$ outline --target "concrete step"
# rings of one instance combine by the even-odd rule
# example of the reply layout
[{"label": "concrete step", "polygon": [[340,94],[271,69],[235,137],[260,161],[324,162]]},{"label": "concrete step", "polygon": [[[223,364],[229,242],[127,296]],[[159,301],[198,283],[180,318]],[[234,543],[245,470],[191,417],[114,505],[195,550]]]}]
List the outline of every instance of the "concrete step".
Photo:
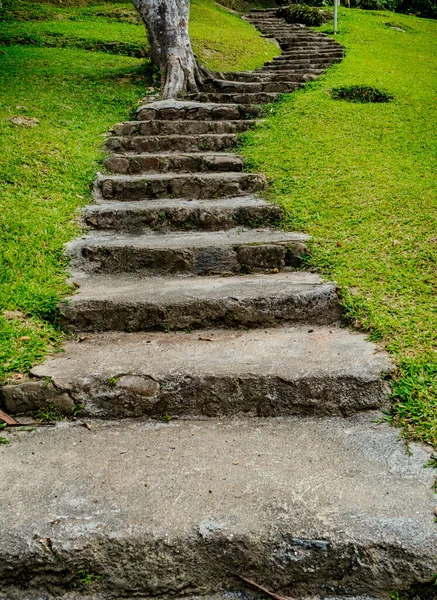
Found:
[{"label": "concrete step", "polygon": [[97,229],[120,231],[143,232],[148,229],[155,230],[178,230],[182,231],[195,230],[222,230],[231,229],[239,226],[251,228],[278,226],[282,218],[282,209],[278,206],[252,196],[240,196],[215,200],[209,199],[192,200],[182,199],[168,199],[128,202],[112,202],[88,206],[84,211],[84,218],[87,225]]},{"label": "concrete step", "polygon": [[191,120],[200,121],[223,120],[228,121],[242,119],[252,119],[260,116],[262,112],[257,106],[251,107],[241,107],[236,102],[226,103],[208,103],[185,100],[163,100],[141,105],[136,112],[136,118],[141,121],[147,121],[156,119],[161,120]]},{"label": "concrete step", "polygon": [[205,92],[194,94],[190,94],[189,97],[200,102],[204,102],[208,103],[213,102],[221,103],[234,101],[240,105],[256,105],[268,103],[272,103],[278,97],[278,93],[269,93],[265,92],[251,93],[233,93]]},{"label": "concrete step", "polygon": [[[381,372],[391,370],[391,362],[360,334],[355,334],[338,327],[296,325],[276,328],[247,330],[212,329],[198,330],[191,333],[119,332],[91,333],[79,344],[73,340],[65,345],[65,352],[55,355],[31,371],[33,378],[3,388],[4,404],[8,411],[15,413],[35,411],[50,404],[65,407],[82,404],[84,417],[115,418],[177,416],[270,416],[309,415],[316,416],[349,415],[387,405],[390,386],[381,376]],[[282,459],[284,448],[278,459]]]},{"label": "concrete step", "polygon": [[210,134],[233,134],[242,132],[247,130],[255,125],[255,121],[251,120],[222,120],[208,121],[178,120],[170,121],[155,119],[147,121],[128,121],[114,125],[111,130],[111,134],[119,136],[127,136],[140,135],[145,136],[168,135],[187,135]]},{"label": "concrete step", "polygon": [[108,170],[114,173],[125,174],[136,174],[148,172],[164,173],[173,172],[227,172],[231,171],[238,172],[242,170],[243,161],[241,157],[235,154],[229,153],[214,153],[198,152],[196,153],[158,153],[154,154],[150,153],[141,154],[135,153],[113,154],[106,159],[104,163]]},{"label": "concrete step", "polygon": [[289,69],[293,72],[302,72],[307,74],[320,73],[327,69],[334,61],[327,64],[322,64],[318,63],[301,65],[297,64],[290,65],[286,63],[280,64],[274,64],[268,68],[274,71],[283,71]]},{"label": "concrete step", "polygon": [[298,69],[304,68],[307,66],[314,68],[314,66],[322,66],[331,65],[332,63],[341,61],[342,57],[323,57],[309,56],[304,58],[298,59],[289,59],[289,58],[279,61],[272,61],[266,64],[269,68],[272,66],[285,66]]},{"label": "concrete step", "polygon": [[[305,70],[299,69],[290,68],[282,65],[276,65],[272,67],[268,67],[269,71],[285,77],[290,75],[300,77],[304,80],[310,80],[315,78],[326,70],[325,68],[318,69],[312,68],[305,68]],[[264,68],[256,69],[255,73],[264,73]]]},{"label": "concrete step", "polygon": [[73,267],[79,271],[107,273],[142,273],[150,275],[162,274],[225,275],[242,273],[279,271],[301,266],[301,256],[306,252],[305,242],[310,238],[304,234],[290,233],[266,229],[255,230],[241,229],[232,229],[227,231],[211,232],[167,233],[152,233],[145,235],[133,235],[117,233],[93,232],[68,244],[68,253],[72,259]]},{"label": "concrete step", "polygon": [[74,281],[80,284],[79,292],[60,305],[61,323],[64,328],[74,332],[103,331],[147,331],[180,330],[213,327],[261,327],[276,326],[285,323],[332,324],[340,318],[340,309],[335,285],[322,282],[316,274],[302,272],[272,275],[249,275],[237,277],[186,278],[176,277],[145,278],[134,275],[118,275],[74,274]]},{"label": "concrete step", "polygon": [[245,586],[233,574],[239,573],[276,592],[296,598],[387,598],[395,590],[409,589],[415,583],[431,582],[437,569],[437,531],[433,515],[435,499],[431,489],[434,477],[432,469],[423,469],[431,450],[413,443],[408,455],[396,429],[373,423],[371,414],[345,419],[225,420],[159,423],[93,421],[88,432],[80,422],[60,424],[29,433],[20,433],[20,443],[12,433],[10,447],[2,446],[2,478],[7,484],[2,491],[0,554],[0,575],[6,599],[10,585],[40,591],[38,598],[46,598],[48,586],[58,594],[71,590],[81,568],[96,576],[92,590],[99,598],[126,597],[169,598],[204,594],[207,600],[226,590],[225,599],[242,599]]},{"label": "concrete step", "polygon": [[262,71],[254,72],[229,72],[221,74],[224,80],[231,81],[242,81],[253,82],[257,81],[262,82],[295,82],[299,83],[305,80],[303,74],[293,75],[289,75],[279,74],[273,71],[269,71],[266,67]]},{"label": "concrete step", "polygon": [[236,172],[200,173],[181,173],[150,173],[139,175],[99,175],[95,183],[96,188],[100,191],[103,200],[125,201],[167,198],[196,198],[201,199],[236,196],[258,191],[266,187],[266,179],[262,174],[240,173]]},{"label": "concrete step", "polygon": [[300,50],[296,50],[285,53],[280,56],[272,58],[274,62],[282,62],[290,60],[302,59],[325,58],[337,57],[343,58],[344,54],[342,50],[317,50],[313,50],[302,52]]},{"label": "concrete step", "polygon": [[197,135],[171,135],[149,136],[118,136],[114,135],[106,139],[105,144],[106,148],[110,151],[119,153],[122,152],[152,153],[163,152],[199,152],[224,151],[234,147],[238,140],[237,134],[201,134]]},{"label": "concrete step", "polygon": [[255,82],[241,82],[230,80],[213,79],[215,80],[206,81],[203,87],[204,92],[218,92],[228,94],[243,94],[250,93],[250,94],[267,92],[280,93],[286,93],[291,92],[301,87],[301,83],[288,81],[286,82]]}]

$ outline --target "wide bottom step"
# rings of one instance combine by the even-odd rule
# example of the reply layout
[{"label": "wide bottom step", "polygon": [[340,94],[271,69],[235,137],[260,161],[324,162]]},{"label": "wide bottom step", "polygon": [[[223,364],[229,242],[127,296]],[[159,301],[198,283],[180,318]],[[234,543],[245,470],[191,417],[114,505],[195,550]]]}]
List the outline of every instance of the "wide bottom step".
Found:
[{"label": "wide bottom step", "polygon": [[131,422],[92,422],[90,431],[77,422],[20,434],[20,442],[11,434],[12,445],[0,448],[3,486],[0,519],[0,597],[8,598],[8,585],[19,584],[23,595],[34,585],[40,592],[70,589],[83,572],[94,576],[93,593],[102,593],[102,598],[137,597],[169,598],[203,594],[208,598],[223,590],[247,589],[234,576],[238,573],[282,594],[291,596],[384,595],[419,582],[431,581],[437,569],[437,530],[434,522],[433,471],[422,467],[430,452],[412,444],[409,456],[395,429],[372,422],[374,415],[350,419],[227,420],[159,423]]}]

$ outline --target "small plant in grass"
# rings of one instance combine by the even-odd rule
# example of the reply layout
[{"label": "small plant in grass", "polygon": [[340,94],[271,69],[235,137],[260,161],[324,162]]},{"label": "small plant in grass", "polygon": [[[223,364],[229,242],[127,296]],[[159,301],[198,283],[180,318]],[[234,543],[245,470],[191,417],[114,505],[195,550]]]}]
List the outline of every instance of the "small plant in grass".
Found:
[{"label": "small plant in grass", "polygon": [[[0,438],[0,444],[2,444],[6,445],[10,444],[10,441],[8,439],[1,437]],[[5,423],[1,423],[0,426],[0,430],[6,428],[6,424]]]},{"label": "small plant in grass", "polygon": [[84,569],[82,569],[77,572],[77,574],[75,578],[71,584],[73,588],[88,588],[94,584],[98,580],[103,576],[91,573]]},{"label": "small plant in grass", "polygon": [[278,9],[278,16],[283,18],[289,23],[298,23],[309,26],[318,27],[332,19],[332,14],[330,11],[305,4],[290,4],[289,6]]},{"label": "small plant in grass", "polygon": [[36,422],[51,422],[58,421],[62,420],[62,415],[60,411],[57,407],[52,404],[46,406],[39,409],[36,415]]},{"label": "small plant in grass", "polygon": [[394,96],[386,91],[384,90],[380,90],[372,86],[364,85],[355,85],[351,86],[342,86],[331,89],[331,97],[335,99],[340,99],[360,103],[386,103],[394,100]]},{"label": "small plant in grass", "polygon": [[113,387],[115,387],[117,384],[119,380],[119,377],[113,376],[115,377],[108,378],[106,382],[108,386]]}]

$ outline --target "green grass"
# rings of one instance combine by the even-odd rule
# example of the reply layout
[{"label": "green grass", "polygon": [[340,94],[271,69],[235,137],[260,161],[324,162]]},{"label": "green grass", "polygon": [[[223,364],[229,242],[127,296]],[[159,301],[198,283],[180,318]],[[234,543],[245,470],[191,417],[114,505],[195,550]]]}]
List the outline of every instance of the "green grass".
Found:
[{"label": "green grass", "polygon": [[[300,92],[284,97],[264,126],[246,135],[244,151],[250,165],[264,171],[272,182],[268,196],[286,209],[286,226],[292,229],[309,232],[313,235],[312,262],[328,277],[337,281],[342,290],[343,304],[349,321],[371,332],[371,339],[384,342],[400,366],[395,388],[393,421],[403,426],[407,435],[437,445],[437,232],[437,146],[437,105],[436,101],[437,67],[435,45],[437,22],[396,14],[396,21],[409,27],[406,33],[398,32],[384,25],[393,19],[391,13],[341,9],[339,42],[346,46],[347,55],[342,63],[331,68],[327,74]],[[385,104],[362,104],[331,99],[330,90],[336,87],[362,84],[384,89],[395,96],[395,101]],[[332,23],[319,29],[330,32]]]},{"label": "green grass", "polygon": [[[140,44],[144,42],[144,27],[133,22],[119,22],[126,10],[132,16],[131,4],[124,2],[109,2],[96,4],[86,1],[69,0],[33,3],[5,0],[0,15],[1,36],[15,30],[43,38],[42,47],[11,45],[0,47],[0,141],[2,152],[0,163],[0,383],[25,372],[59,344],[64,337],[50,320],[58,300],[70,292],[65,280],[67,266],[63,258],[63,244],[78,235],[80,229],[74,219],[77,209],[91,202],[91,186],[101,159],[102,137],[114,123],[127,119],[152,82],[149,64],[136,58],[74,49],[78,39],[91,43],[113,41]],[[211,68],[225,69],[243,69],[260,65],[277,51],[273,44],[263,39],[246,23],[209,0],[197,0],[192,7],[192,32],[194,46],[201,60]],[[16,126],[6,119],[19,115],[37,118],[40,124],[30,129]],[[44,39],[54,34],[63,39],[68,48],[47,48]],[[219,41],[219,23],[223,35]]]}]

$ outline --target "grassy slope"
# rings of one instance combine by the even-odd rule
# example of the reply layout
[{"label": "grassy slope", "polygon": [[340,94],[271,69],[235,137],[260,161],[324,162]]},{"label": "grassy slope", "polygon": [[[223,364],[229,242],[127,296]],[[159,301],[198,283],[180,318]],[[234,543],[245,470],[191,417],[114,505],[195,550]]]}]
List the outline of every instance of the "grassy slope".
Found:
[{"label": "grassy slope", "polygon": [[[400,376],[396,388],[395,420],[405,426],[412,435],[437,445],[437,309],[436,296],[437,274],[437,240],[435,227],[437,220],[436,144],[437,108],[435,98],[437,67],[435,45],[437,22],[389,13],[341,9],[338,40],[346,46],[347,56],[341,64],[332,68],[321,80],[282,101],[264,127],[248,134],[245,150],[248,159],[273,180],[269,196],[287,209],[287,226],[314,234],[313,261],[327,276],[335,279],[343,290],[344,305],[351,320],[371,331],[374,340],[384,340],[400,365]],[[396,95],[396,101],[389,104],[358,104],[330,99],[329,89],[336,86],[363,83],[385,88]],[[393,21],[406,26],[407,33],[398,32],[384,25]],[[329,31],[329,24],[321,30]]]},{"label": "grassy slope", "polygon": [[[58,343],[62,336],[46,319],[61,296],[68,292],[62,255],[62,245],[80,231],[72,220],[77,208],[91,201],[90,187],[101,156],[102,135],[116,122],[127,118],[150,83],[139,59],[74,49],[36,48],[25,46],[6,46],[0,53],[0,87],[2,94],[0,109],[0,142],[2,149],[0,164],[0,382],[17,372],[22,373],[44,356],[50,346]],[[201,57],[210,68],[244,69],[261,64],[276,51],[276,47],[262,39],[246,24],[209,0],[196,0],[192,10],[194,46]],[[106,18],[97,15],[98,7],[82,2],[82,8],[72,7],[70,0],[60,7],[33,3],[31,16],[42,20],[18,24],[40,33],[48,27],[68,35],[84,21],[89,25],[89,31],[80,30],[85,39],[109,39],[119,26],[125,29],[124,41],[133,41],[144,31],[141,25],[118,23],[114,17]],[[39,118],[39,125],[31,129],[14,126],[6,118],[22,115]],[[106,3],[101,10],[130,9],[130,4]],[[64,20],[54,19],[54,8],[64,14]],[[219,41],[217,28],[210,24],[220,22],[222,35]],[[28,10],[15,14],[14,18],[29,17]]]}]

